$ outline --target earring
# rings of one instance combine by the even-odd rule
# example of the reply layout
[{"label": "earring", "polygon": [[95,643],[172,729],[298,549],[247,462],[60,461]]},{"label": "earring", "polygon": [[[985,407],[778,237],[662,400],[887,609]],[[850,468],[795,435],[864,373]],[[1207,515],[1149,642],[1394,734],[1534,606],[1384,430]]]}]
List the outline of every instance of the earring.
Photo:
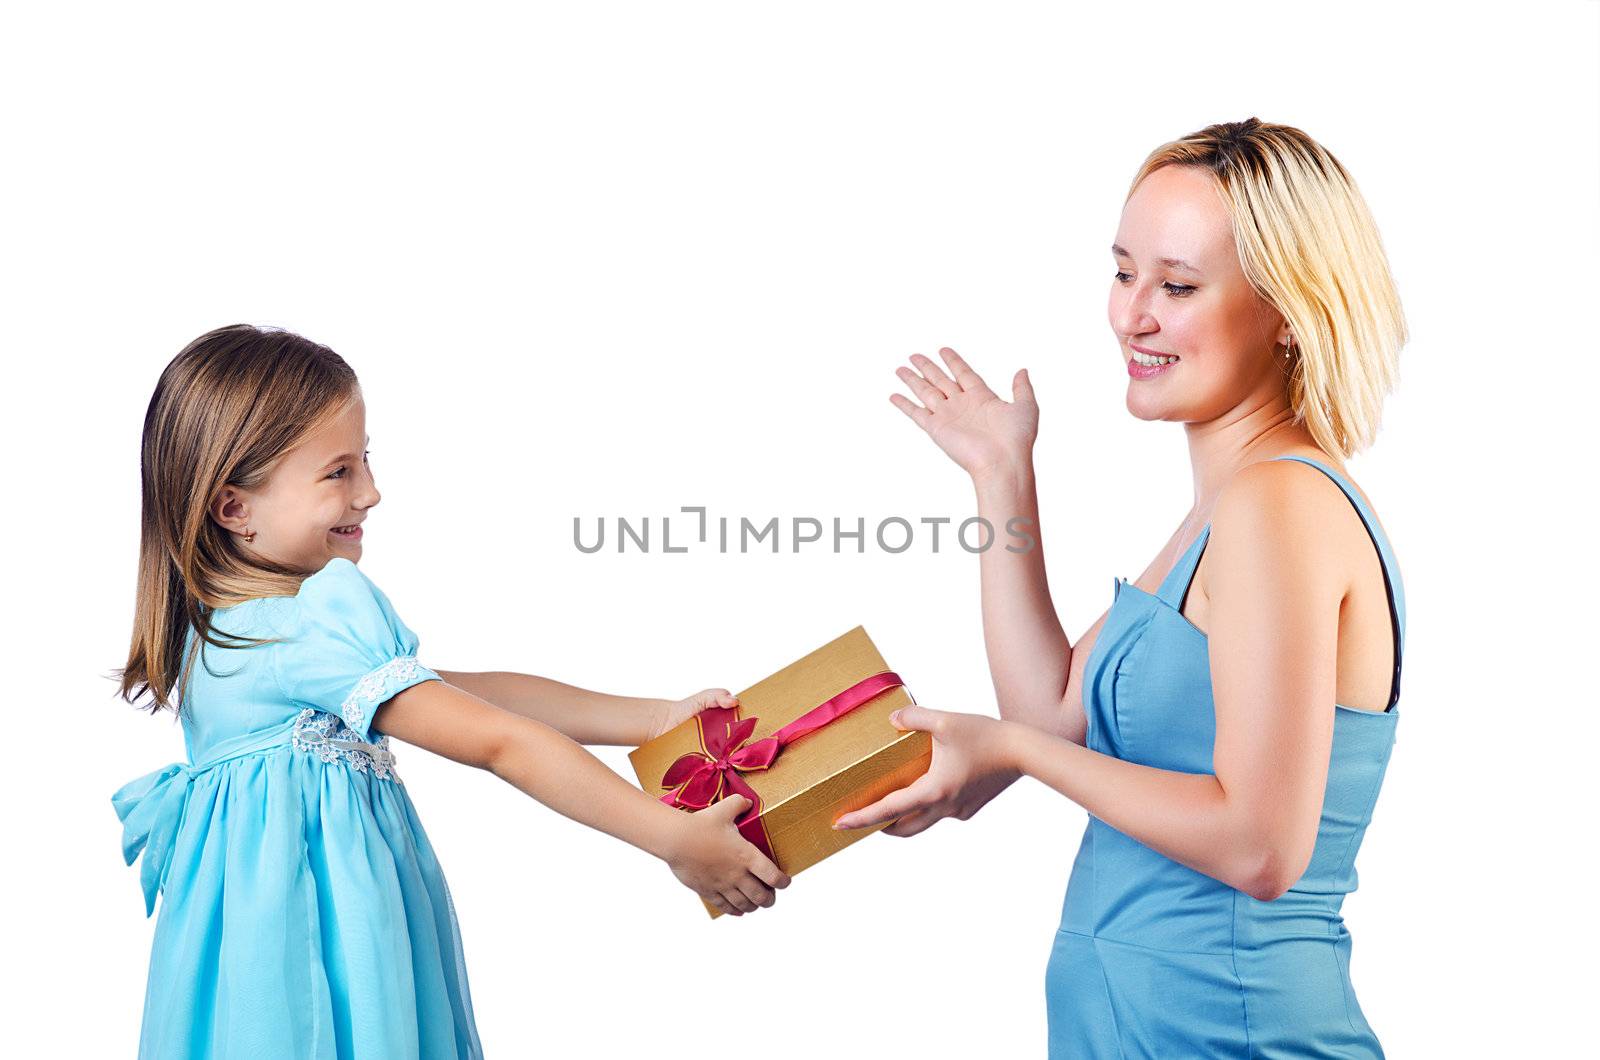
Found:
[{"label": "earring", "polygon": [[244,539],[247,543],[252,543],[256,535],[256,532],[250,531],[246,528],[247,532],[243,535]]},{"label": "earring", "polygon": [[1292,335],[1289,335],[1285,343],[1285,350],[1284,355],[1286,359],[1290,358],[1292,355],[1292,348],[1294,344],[1294,339]]}]

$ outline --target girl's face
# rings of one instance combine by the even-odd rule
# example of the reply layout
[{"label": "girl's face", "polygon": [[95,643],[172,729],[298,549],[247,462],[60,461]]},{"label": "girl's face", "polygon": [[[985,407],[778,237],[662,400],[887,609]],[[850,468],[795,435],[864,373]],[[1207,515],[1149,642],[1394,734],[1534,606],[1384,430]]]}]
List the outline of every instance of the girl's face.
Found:
[{"label": "girl's face", "polygon": [[[1212,421],[1241,406],[1288,400],[1281,351],[1274,348],[1290,334],[1284,320],[1250,285],[1239,262],[1227,209],[1209,174],[1193,166],[1168,166],[1147,175],[1126,203],[1112,249],[1117,270],[1111,287],[1108,314],[1129,373],[1128,410],[1143,420]],[[1162,367],[1147,368],[1133,362],[1140,352],[1178,359]]]},{"label": "girl's face", "polygon": [[213,519],[233,533],[256,532],[253,542],[241,542],[243,547],[272,560],[313,574],[337,556],[359,562],[362,551],[361,530],[345,535],[335,529],[358,526],[381,498],[366,460],[365,402],[359,398],[338,418],[282,456],[262,489],[250,492],[227,485],[212,506]]}]

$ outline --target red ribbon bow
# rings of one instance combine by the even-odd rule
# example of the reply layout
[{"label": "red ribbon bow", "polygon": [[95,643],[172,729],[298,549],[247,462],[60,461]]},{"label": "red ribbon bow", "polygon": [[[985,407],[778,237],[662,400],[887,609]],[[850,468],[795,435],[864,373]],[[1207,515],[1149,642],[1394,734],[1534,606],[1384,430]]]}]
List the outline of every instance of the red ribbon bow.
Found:
[{"label": "red ribbon bow", "polygon": [[731,792],[744,795],[754,803],[758,798],[740,773],[767,769],[777,757],[781,746],[775,738],[770,736],[752,744],[745,744],[757,724],[756,716],[738,720],[737,708],[712,707],[697,714],[703,750],[688,752],[674,761],[662,778],[663,787],[673,789],[662,801],[691,810],[703,809]]},{"label": "red ribbon bow", "polygon": [[678,757],[662,776],[662,787],[669,789],[660,801],[694,812],[733,794],[744,795],[752,804],[735,822],[741,833],[770,859],[774,858],[761,820],[762,800],[741,774],[769,769],[787,745],[819,729],[880,694],[904,683],[896,673],[884,672],[862,680],[763,739],[747,743],[758,722],[758,717],[739,719],[739,708],[710,707],[694,715],[702,748]]}]

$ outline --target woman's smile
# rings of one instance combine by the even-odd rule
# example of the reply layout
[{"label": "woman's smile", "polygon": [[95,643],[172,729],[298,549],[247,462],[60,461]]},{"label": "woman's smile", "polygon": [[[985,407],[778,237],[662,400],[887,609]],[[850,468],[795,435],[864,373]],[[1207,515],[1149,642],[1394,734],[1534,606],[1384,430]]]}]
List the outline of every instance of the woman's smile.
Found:
[{"label": "woman's smile", "polygon": [[1158,354],[1130,344],[1131,353],[1127,365],[1129,376],[1135,379],[1147,379],[1159,375],[1177,363],[1179,358],[1172,355]]}]

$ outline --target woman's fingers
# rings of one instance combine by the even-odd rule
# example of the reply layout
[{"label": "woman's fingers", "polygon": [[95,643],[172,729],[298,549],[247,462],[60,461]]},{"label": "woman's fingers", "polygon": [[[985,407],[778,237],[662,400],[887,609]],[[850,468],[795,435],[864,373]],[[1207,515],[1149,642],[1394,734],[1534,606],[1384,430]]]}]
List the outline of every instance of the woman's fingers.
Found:
[{"label": "woman's fingers", "polygon": [[908,386],[920,401],[931,410],[937,403],[945,400],[945,395],[922,376],[903,366],[896,369],[896,373]]},{"label": "woman's fingers", "polygon": [[891,714],[889,720],[902,731],[913,730],[934,731],[947,712],[912,704],[898,709]]},{"label": "woman's fingers", "polygon": [[952,398],[961,392],[961,388],[952,380],[943,371],[934,361],[921,354],[913,354],[911,358],[912,362],[921,372],[924,377],[946,398]]},{"label": "woman's fingers", "polygon": [[944,817],[930,808],[911,812],[903,816],[883,829],[884,834],[900,837],[908,837],[916,835],[930,827]]},{"label": "woman's fingers", "polygon": [[913,810],[921,808],[935,801],[927,784],[925,775],[909,786],[892,792],[876,802],[840,817],[833,826],[840,829],[869,827],[897,818]]},{"label": "woman's fingers", "polygon": [[729,915],[740,915],[738,910],[719,893],[710,896],[708,900],[710,904],[720,912]]},{"label": "woman's fingers", "polygon": [[1013,401],[1021,404],[1037,405],[1036,398],[1027,369],[1021,369],[1015,374],[1013,382]]},{"label": "woman's fingers", "polygon": [[900,394],[890,394],[890,401],[915,423],[924,430],[928,429],[930,421],[933,417],[933,413]]},{"label": "woman's fingers", "polygon": [[977,373],[952,348],[944,347],[939,352],[948,367],[955,382],[964,390],[988,390],[987,385]]},{"label": "woman's fingers", "polygon": [[723,898],[734,907],[736,913],[754,912],[758,906],[748,898],[739,887],[735,885],[722,891]]}]

